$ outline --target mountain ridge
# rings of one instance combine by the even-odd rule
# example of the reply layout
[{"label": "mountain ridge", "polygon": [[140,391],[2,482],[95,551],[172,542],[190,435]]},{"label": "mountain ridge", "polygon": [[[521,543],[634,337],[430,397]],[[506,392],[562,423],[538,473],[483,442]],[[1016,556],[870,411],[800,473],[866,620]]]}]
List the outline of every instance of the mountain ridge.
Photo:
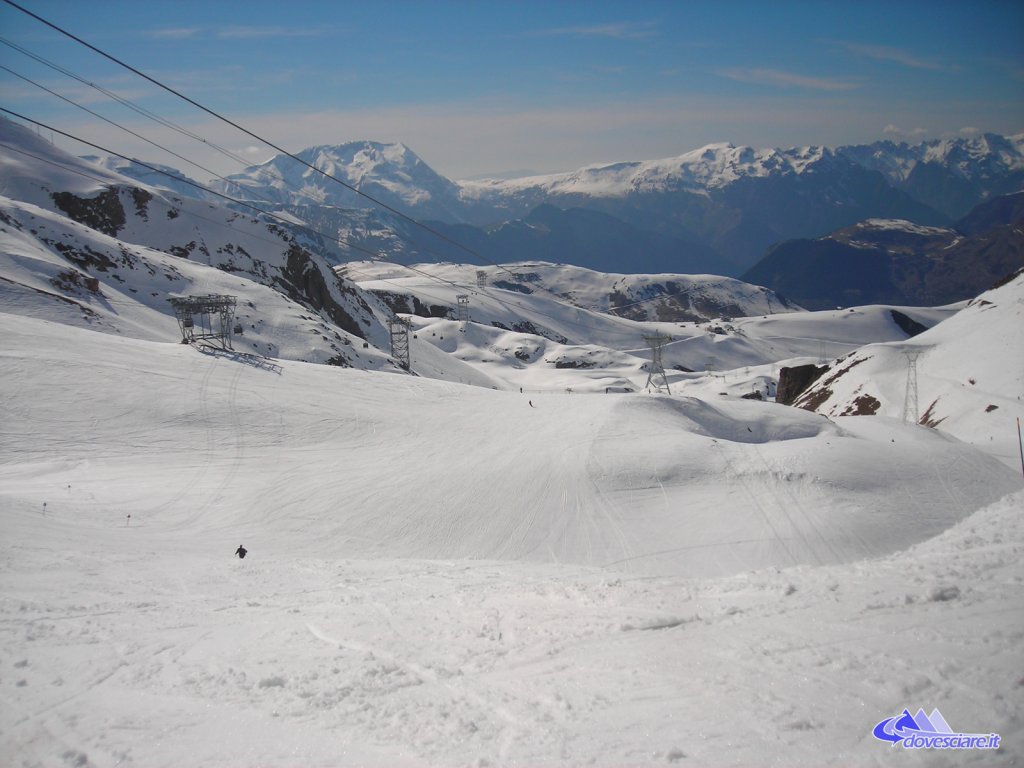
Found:
[{"label": "mountain ridge", "polygon": [[1024,193],[1020,192],[984,202],[950,227],[924,227],[904,220],[869,219],[818,238],[786,240],[771,247],[763,259],[740,277],[744,280],[768,287],[811,309],[872,303],[939,305],[970,299],[1024,264],[1024,235],[1019,228],[1024,221]]},{"label": "mountain ridge", "polygon": [[[525,222],[540,207],[593,210],[618,220],[588,232],[603,244],[596,248],[571,243],[559,259],[597,270],[624,263],[639,272],[678,272],[692,269],[738,277],[760,260],[771,245],[790,239],[818,237],[869,218],[904,219],[930,226],[948,226],[982,201],[1024,187],[1024,134],[1006,137],[987,134],[975,139],[961,138],[910,145],[887,142],[831,148],[813,145],[786,149],[762,149],[725,143],[710,144],[670,158],[591,165],[571,172],[503,180],[453,181],[436,172],[404,144],[362,140],[307,148],[297,155],[354,188],[415,219],[450,227],[473,227],[484,232],[483,236],[464,230],[462,235],[480,245],[484,258],[493,262],[538,257],[551,258],[551,253],[508,252],[524,246],[498,225]],[[224,194],[272,203],[298,216],[307,215],[314,206],[322,226],[362,246],[356,212],[374,209],[373,203],[347,187],[331,183],[283,154],[212,185]],[[385,210],[373,210],[382,227],[365,243],[407,263],[449,257],[447,245],[425,236]],[[624,251],[613,232],[625,225],[637,231],[636,244]],[[674,251],[655,256],[658,239],[677,243]],[[337,261],[354,258],[341,248]],[[559,238],[572,228],[568,219]],[[384,228],[399,236],[382,235]]]}]

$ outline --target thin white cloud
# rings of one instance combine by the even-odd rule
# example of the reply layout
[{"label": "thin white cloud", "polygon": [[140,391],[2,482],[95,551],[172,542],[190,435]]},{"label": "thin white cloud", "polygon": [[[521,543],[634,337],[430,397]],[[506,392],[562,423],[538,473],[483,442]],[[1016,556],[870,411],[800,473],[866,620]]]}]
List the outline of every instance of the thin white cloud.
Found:
[{"label": "thin white cloud", "polygon": [[167,28],[152,30],[145,33],[147,36],[162,39],[169,39],[176,40],[187,39],[198,36],[203,30],[198,27],[181,27],[177,28]]},{"label": "thin white cloud", "polygon": [[828,91],[846,91],[859,88],[860,84],[850,81],[816,77],[778,70],[758,68],[729,68],[716,72],[721,76],[741,82],[770,86]]},{"label": "thin white cloud", "polygon": [[927,129],[919,127],[912,129],[904,129],[894,124],[890,123],[885,126],[883,130],[883,134],[888,135],[892,135],[908,137],[915,137],[928,134]]},{"label": "thin white cloud", "polygon": [[650,38],[657,34],[656,25],[652,22],[617,22],[593,25],[585,25],[537,30],[533,34],[537,36],[557,36],[591,38],[607,38],[633,40]]},{"label": "thin white cloud", "polygon": [[218,31],[215,36],[219,39],[247,39],[280,38],[318,37],[326,33],[324,27],[293,27],[271,26],[267,27],[253,26],[232,26]]},{"label": "thin white cloud", "polygon": [[923,58],[902,49],[887,46],[857,43],[846,41],[838,41],[840,45],[850,52],[860,56],[885,61],[891,61],[911,68],[938,71],[947,69],[947,67],[937,60]]}]

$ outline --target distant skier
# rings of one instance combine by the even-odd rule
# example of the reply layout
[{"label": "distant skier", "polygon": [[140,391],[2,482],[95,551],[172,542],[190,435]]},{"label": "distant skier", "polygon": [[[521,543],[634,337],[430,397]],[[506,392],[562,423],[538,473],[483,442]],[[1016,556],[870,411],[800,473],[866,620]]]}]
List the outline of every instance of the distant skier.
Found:
[{"label": "distant skier", "polygon": [[240,559],[244,559],[247,553],[247,551],[242,544],[240,545],[235,553]]},{"label": "distant skier", "polygon": [[535,407],[532,402],[532,400],[528,401],[528,403],[531,408],[533,408]]}]

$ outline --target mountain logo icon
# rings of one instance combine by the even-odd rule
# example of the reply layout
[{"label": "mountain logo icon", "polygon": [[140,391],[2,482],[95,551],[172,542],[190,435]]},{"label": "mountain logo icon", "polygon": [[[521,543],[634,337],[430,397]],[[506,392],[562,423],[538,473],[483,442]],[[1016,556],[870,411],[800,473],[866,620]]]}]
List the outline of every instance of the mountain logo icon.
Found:
[{"label": "mountain logo icon", "polygon": [[913,715],[905,708],[901,714],[881,720],[872,730],[872,734],[877,740],[889,742],[892,747],[899,743],[906,749],[998,749],[1000,738],[999,734],[967,734],[954,731],[937,708],[927,715],[922,707]]}]

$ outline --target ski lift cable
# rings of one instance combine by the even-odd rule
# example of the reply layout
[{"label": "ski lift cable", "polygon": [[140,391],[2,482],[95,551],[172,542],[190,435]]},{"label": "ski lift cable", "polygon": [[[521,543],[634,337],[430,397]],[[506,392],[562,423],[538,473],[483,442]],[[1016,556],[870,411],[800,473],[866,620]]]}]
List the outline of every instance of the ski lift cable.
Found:
[{"label": "ski lift cable", "polygon": [[[36,120],[4,107],[0,106],[0,111],[46,129],[100,151],[115,156],[159,174],[189,185],[278,221],[290,227],[301,229],[377,259],[381,254],[348,242],[336,236],[332,236],[260,208],[249,203],[210,189],[196,182],[174,176],[166,171],[144,162],[127,156],[40,121]],[[605,334],[633,338],[636,334],[596,328],[593,324],[556,316],[539,309],[531,308],[533,314],[548,318],[557,322],[595,331],[599,330]],[[441,283],[458,290],[479,294],[479,290],[445,279],[413,266],[399,264],[389,259],[393,263],[433,281]],[[508,301],[497,297],[491,292],[487,296],[497,303],[513,310],[517,309]]]},{"label": "ski lift cable", "polygon": [[[146,117],[220,151],[239,163],[244,167],[249,167],[249,162],[219,147],[206,139],[163,118],[154,112],[147,110],[112,92],[86,80],[70,71],[0,37],[1,42],[31,58],[52,68],[61,73],[95,89],[112,99],[130,108]],[[232,181],[201,165],[93,111],[64,96],[9,69],[0,65],[3,69],[33,85],[81,109],[168,153],[222,180],[227,184],[245,192],[254,194],[252,190]],[[342,244],[376,258],[384,254],[373,253],[349,243]],[[338,239],[307,226],[306,229],[329,239]],[[272,205],[278,202],[256,193],[255,196]],[[195,183],[190,184],[213,194],[219,194],[206,187]],[[429,254],[430,250],[409,239],[410,243]],[[516,274],[492,261],[491,263],[512,275]],[[455,285],[450,281],[434,276],[433,279]],[[259,169],[258,174],[262,175],[267,171]],[[469,286],[457,286],[471,291]],[[286,185],[290,186],[294,189],[294,185],[285,181]],[[245,204],[240,201],[234,201],[240,204]],[[165,173],[172,178],[178,178]],[[409,267],[393,262],[400,266]],[[488,260],[484,257],[480,256],[484,260]]]},{"label": "ski lift cable", "polygon": [[114,63],[210,115],[328,179],[333,181],[361,196],[402,219],[477,258],[490,264],[514,277],[516,273],[460,242],[423,223],[337,177],[311,164],[267,139],[158,80],[84,40],[56,24],[45,19],[11,0],[2,0],[7,4]]},{"label": "ski lift cable", "polygon": [[64,75],[98,91],[113,100],[143,116],[194,140],[204,144],[245,167],[249,166],[249,161],[195,133],[153,112],[114,92],[88,80],[61,66],[27,49],[0,36],[0,42],[30,58]]},{"label": "ski lift cable", "polygon": [[[237,163],[241,168],[253,168],[251,161],[238,155],[208,139],[110,90],[88,80],[32,51],[0,36],[1,43],[46,66],[99,92],[142,116],[193,140],[205,145]],[[256,177],[265,177],[270,174],[266,168],[256,166]],[[299,189],[286,180],[274,177],[294,189]],[[216,176],[218,175],[204,168],[207,172]],[[186,161],[195,166],[203,168],[190,161]],[[229,182],[234,186],[239,187],[235,182]]]},{"label": "ski lift cable", "polygon": [[[227,184],[240,190],[244,189],[241,185],[192,160],[101,114],[25,76],[18,73],[4,65],[0,64],[1,69],[85,112],[113,126],[118,128],[135,137],[219,179]],[[256,195],[267,203],[274,204],[273,200],[261,195]]]},{"label": "ski lift cable", "polygon": [[[446,242],[514,277],[518,276],[515,272],[485,256],[477,251],[412,217],[337,177],[311,164],[267,139],[189,97],[97,47],[59,26],[30,11],[12,0],[2,0],[7,4],[138,76],[177,97],[330,180],[335,182],[404,220]],[[190,134],[198,140],[211,146],[210,142],[197,136]],[[367,250],[348,244],[354,249],[367,254]],[[557,298],[550,290],[541,289]],[[241,201],[234,201],[244,205]]]},{"label": "ski lift cable", "polygon": [[484,261],[488,261],[498,267],[502,267],[469,247],[446,235],[341,179],[309,163],[264,137],[191,98],[75,35],[69,31],[49,21],[11,0],[2,1],[50,28],[84,46],[103,57],[210,115],[328,179],[333,181],[361,196],[402,219],[432,234],[436,237]]},{"label": "ski lift cable", "polygon": [[[98,150],[146,168],[154,172],[177,180],[239,205],[255,211],[259,214],[272,218],[290,227],[301,229],[319,236],[331,239],[343,246],[360,252],[375,258],[379,257],[379,254],[354,244],[347,242],[340,238],[331,236],[268,211],[263,210],[251,204],[209,189],[196,182],[174,176],[166,171],[139,160],[130,158],[122,154],[74,135],[55,127],[0,106],[0,111],[31,123]],[[447,284],[461,290],[465,287],[407,265],[398,265],[439,282]]]},{"label": "ski lift cable", "polygon": [[[73,167],[35,154],[9,145],[0,141],[0,146],[6,149],[32,158],[38,161],[46,163],[91,180],[103,183],[109,182],[109,179],[96,175],[87,173],[79,169]],[[255,234],[244,232],[228,223],[206,217],[191,211],[183,210],[179,210],[179,214],[197,219],[244,234],[248,237],[274,245],[279,245],[280,243]],[[100,147],[98,147],[57,129],[51,129],[77,141],[81,141],[102,151],[108,151]],[[440,279],[414,268],[396,263],[396,266],[412,270],[425,276],[436,280]],[[50,127],[19,115],[0,106],[0,111],[8,112],[8,114],[15,115],[46,128]],[[358,246],[336,239],[338,243],[346,247],[350,247],[356,250],[361,250]],[[446,299],[433,295],[421,292],[425,296],[441,302],[447,301]],[[375,278],[381,282],[386,282],[401,287],[392,281],[384,278]],[[310,229],[312,233],[327,237],[331,236]],[[260,214],[271,216],[272,214],[256,209]],[[372,252],[363,250],[365,254],[377,256]],[[111,152],[110,153],[127,160],[124,156]],[[161,173],[168,174],[158,169],[151,169]],[[300,225],[285,221],[298,228]],[[456,284],[450,284],[460,289],[463,287]],[[207,190],[214,194],[211,190]]]}]

